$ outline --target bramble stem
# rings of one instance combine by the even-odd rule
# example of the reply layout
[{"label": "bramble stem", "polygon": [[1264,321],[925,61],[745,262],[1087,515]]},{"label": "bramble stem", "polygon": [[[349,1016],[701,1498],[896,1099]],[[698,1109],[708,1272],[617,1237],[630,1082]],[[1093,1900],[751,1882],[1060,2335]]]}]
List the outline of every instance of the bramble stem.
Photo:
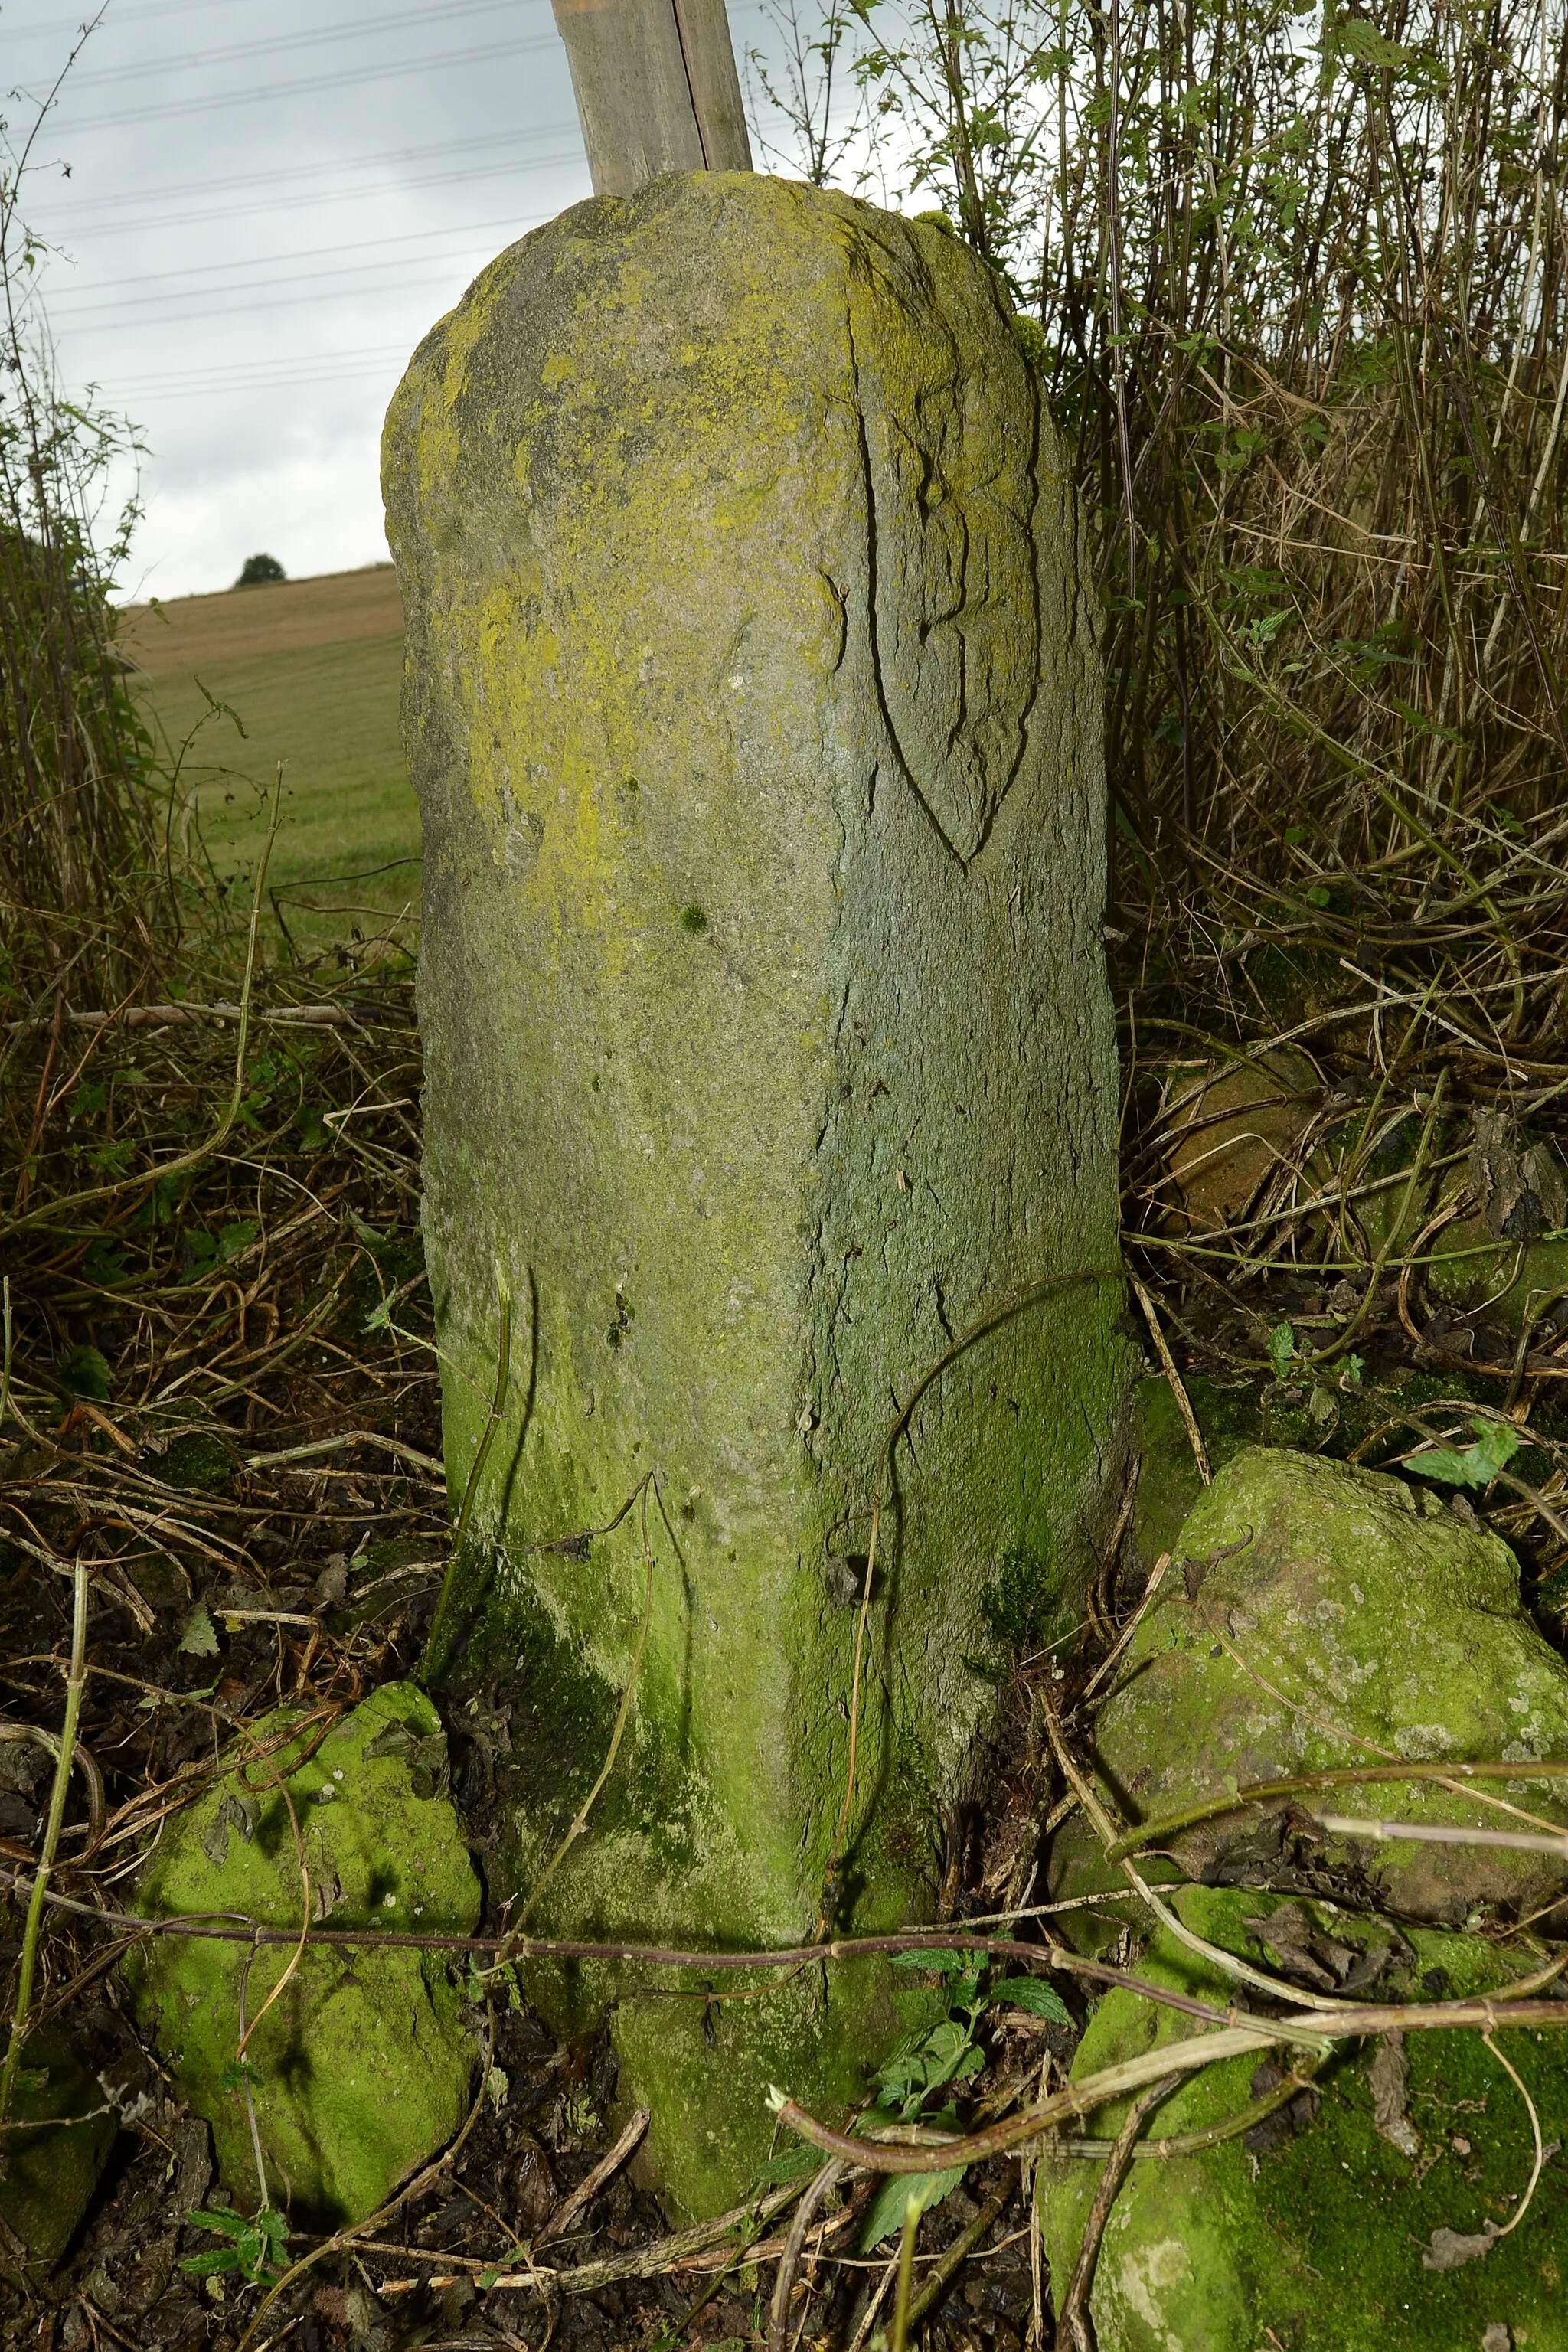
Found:
[{"label": "bramble stem", "polygon": [[35,1874],[24,1929],[15,2007],[9,2043],[0,2075],[0,2126],[9,2118],[31,2009],[33,1982],[46,1896],[60,1838],[86,1676],[86,1643],[89,1570],[79,1559],[74,1569],[73,1629],[62,1728],[40,1858]]}]

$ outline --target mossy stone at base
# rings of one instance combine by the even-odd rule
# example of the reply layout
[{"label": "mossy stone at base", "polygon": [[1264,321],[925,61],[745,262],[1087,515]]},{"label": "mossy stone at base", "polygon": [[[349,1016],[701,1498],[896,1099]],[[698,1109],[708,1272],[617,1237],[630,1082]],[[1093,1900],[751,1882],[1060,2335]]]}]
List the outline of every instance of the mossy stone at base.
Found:
[{"label": "mossy stone at base", "polygon": [[[972,1795],[1014,1638],[1068,1634],[1121,1488],[1131,1349],[1119,1330],[1116,1050],[1102,941],[1106,833],[1098,621],[1072,469],[992,273],[942,228],[763,173],[664,174],[629,198],[580,204],[498,256],[416,352],[387,416],[383,482],[408,620],[405,724],[423,825],[424,1231],[443,1367],[443,1447],[455,1511],[485,1454],[429,1639],[431,1680],[510,1712],[492,1891],[528,1896],[598,1777],[636,1656],[636,1705],[594,1815],[528,1917],[542,1934],[736,1949],[900,1924],[930,1906],[951,1810]],[[795,2031],[788,1997],[720,2004],[735,2095],[679,2024],[666,2040],[634,2005],[614,2025],[670,2197],[686,2209],[734,2201],[774,2021],[804,2096],[837,2096],[868,2044],[858,1984]],[[879,1489],[878,1565],[863,1644],[857,1606]],[[494,1425],[503,1294],[510,1297],[510,1377]],[[856,1697],[856,1801],[839,1841]],[[645,1641],[643,1507],[655,1567]]]},{"label": "mossy stone at base", "polygon": [[1310,1058],[1298,1048],[1284,1045],[1245,1061],[1196,1063],[1173,1069],[1166,1083],[1166,1181],[1177,1204],[1170,1213],[1171,1225],[1177,1231],[1211,1232],[1235,1223],[1280,1166],[1291,1164],[1321,1104],[1323,1084]]},{"label": "mossy stone at base", "polygon": [[[669,1974],[594,1972],[592,2015],[613,2004],[614,2042],[637,2098],[648,2105],[658,2134],[653,2150],[667,2203],[682,2217],[711,2214],[738,2200],[779,2150],[780,2131],[767,2097],[775,2084],[837,2118],[865,2099],[873,2069],[900,2032],[883,1960],[816,1964],[787,1979],[782,1970],[753,1978],[715,1975],[706,1986],[721,1996],[709,2007],[695,1990],[693,1971]],[[529,1972],[526,1989],[551,2009],[560,1994],[539,1972]]]},{"label": "mossy stone at base", "polygon": [[[1407,2032],[1406,2153],[1374,2127],[1371,2048],[1342,2050],[1318,2077],[1321,2103],[1311,2119],[1250,2147],[1240,2137],[1189,2157],[1136,2159],[1110,2212],[1089,2300],[1100,2352],[1568,2352],[1568,2165],[1553,2152],[1521,2226],[1479,2258],[1445,2271],[1423,2263],[1438,2230],[1477,2237],[1509,2222],[1531,2176],[1533,2147],[1528,2116],[1512,2081],[1474,2032]],[[1522,1968],[1475,1937],[1415,1927],[1404,1932],[1410,1953],[1379,1979],[1374,1999],[1433,2000],[1494,1990]],[[1117,1989],[1096,2008],[1072,2066],[1078,2078],[1201,2029],[1192,2021]],[[1097,2162],[1047,2158],[1037,2176],[1042,2224],[1058,2308],[1100,2169]],[[1568,2141],[1568,2032],[1501,2031],[1497,2044],[1527,2084],[1547,2143]],[[1248,2105],[1256,2062],[1243,2056],[1191,2078],[1157,2109],[1148,2129],[1163,2137],[1211,2127]],[[1272,1913],[1276,1900],[1240,1890],[1190,1888],[1174,1898],[1184,1923],[1210,1941],[1267,1966],[1269,1952],[1248,1934],[1247,1920]],[[1150,1980],[1225,2008],[1231,1981],[1162,1932],[1137,1968]],[[1352,1948],[1390,1941],[1387,1927],[1314,1904],[1315,1925]],[[1096,2112],[1084,2127],[1100,2137],[1114,2134],[1125,2103]]]},{"label": "mossy stone at base", "polygon": [[[420,1949],[310,1947],[293,1967],[293,1949],[163,1935],[127,1959],[139,2019],[190,2105],[211,2124],[221,2174],[238,2205],[254,2205],[258,2191],[237,2056],[242,1997],[251,2031],[246,2053],[272,2200],[325,2223],[358,2220],[375,2209],[401,2177],[448,2138],[466,2113],[476,2046],[462,2021],[457,1962]],[[137,1890],[137,1907],[148,1917],[219,1911],[295,1930],[302,1918],[301,1850],[311,1886],[311,1918],[322,1924],[470,1934],[479,1916],[480,1893],[446,1786],[446,1739],[431,1702],[411,1684],[391,1684],[328,1727],[287,1709],[256,1725],[234,1767],[215,1788],[172,1821]],[[261,2013],[286,1969],[285,1990]]]},{"label": "mossy stone at base", "polygon": [[[1135,1528],[1137,1549],[1144,1570],[1151,1570],[1161,1552],[1173,1549],[1184,1522],[1205,1491],[1189,1435],[1167,1379],[1162,1373],[1143,1376],[1134,1391],[1136,1440],[1140,1460]],[[1184,1384],[1212,1469],[1216,1471],[1263,1433],[1258,1380],[1245,1374],[1188,1376]]]},{"label": "mossy stone at base", "polygon": [[1560,1234],[1511,1243],[1499,1241],[1480,1217],[1451,1223],[1436,1244],[1426,1276],[1429,1291],[1446,1304],[1464,1309],[1485,1309],[1488,1318],[1517,1329],[1559,1305],[1568,1292],[1568,1239]]},{"label": "mossy stone at base", "polygon": [[[1154,1822],[1257,1782],[1375,1762],[1524,1761],[1568,1757],[1568,1666],[1545,1643],[1520,1602],[1518,1561],[1501,1539],[1396,1477],[1277,1448],[1249,1446],[1221,1469],[1183,1525],[1173,1566],[1135,1633],[1093,1730],[1096,1765],[1112,1808],[1134,1822]],[[1309,1866],[1375,1882],[1398,1914],[1456,1925],[1479,1905],[1520,1914],[1555,1898],[1564,1875],[1559,1857],[1468,1846],[1312,1839]],[[1299,1834],[1285,1801],[1226,1812],[1157,1841],[1187,1876],[1275,1885]],[[1450,1791],[1435,1780],[1367,1781],[1300,1804],[1363,1818],[1497,1826],[1496,1810],[1470,1790]],[[1124,1884],[1081,1818],[1066,1823],[1051,1852],[1052,1895],[1068,1897]],[[1568,1800],[1563,1782],[1501,1781],[1496,1793],[1536,1814],[1562,1820]],[[1074,1913],[1064,1923],[1079,1934],[1090,1914]]]},{"label": "mossy stone at base", "polygon": [[99,2086],[58,2027],[47,2026],[30,2037],[24,2049],[13,2110],[13,2126],[38,2126],[6,2130],[0,2168],[0,2218],[26,2250],[26,2273],[35,2279],[50,2270],[66,2251],[87,2210],[115,2137],[118,2124]]}]

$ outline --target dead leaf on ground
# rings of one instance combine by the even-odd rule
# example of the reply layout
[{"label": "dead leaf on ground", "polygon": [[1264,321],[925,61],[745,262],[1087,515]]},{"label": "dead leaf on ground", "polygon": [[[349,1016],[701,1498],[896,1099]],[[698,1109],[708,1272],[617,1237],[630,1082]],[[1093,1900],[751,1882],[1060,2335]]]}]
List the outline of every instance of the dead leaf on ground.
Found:
[{"label": "dead leaf on ground", "polygon": [[1370,2071],[1374,2129],[1403,2155],[1413,2160],[1420,2157],[1422,2142],[1407,2114],[1408,2066],[1403,2032],[1391,2032],[1379,2042]]},{"label": "dead leaf on ground", "polygon": [[1427,2246],[1422,2252],[1422,2265],[1426,2271],[1441,2273],[1456,2269],[1487,2254],[1500,2232],[1495,2225],[1489,2225],[1479,2233],[1461,2233],[1441,2226],[1434,2230]]}]

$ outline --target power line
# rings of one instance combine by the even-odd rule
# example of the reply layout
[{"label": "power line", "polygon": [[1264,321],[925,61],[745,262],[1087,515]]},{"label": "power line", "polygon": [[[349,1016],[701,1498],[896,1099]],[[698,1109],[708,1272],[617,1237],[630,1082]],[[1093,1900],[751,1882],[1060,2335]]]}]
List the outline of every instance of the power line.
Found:
[{"label": "power line", "polygon": [[[280,296],[257,300],[207,302],[196,311],[174,314],[153,320],[126,322],[110,315],[61,322],[79,332],[107,332],[121,326],[142,325],[161,328],[187,323],[204,323],[216,318],[300,306],[323,300],[351,302],[365,295],[374,299],[390,292],[413,294],[424,291],[426,287],[450,290],[454,283],[451,270],[440,277],[397,281],[393,287],[355,289],[352,286],[331,286],[312,293]],[[475,256],[468,265],[471,276],[488,265],[493,255]],[[519,223],[520,236],[540,221]],[[427,267],[434,268],[442,257],[430,257]],[[390,268],[398,266],[390,262],[380,267]]]},{"label": "power line", "polygon": [[315,374],[395,362],[407,356],[409,347],[405,337],[396,342],[300,354],[294,359],[270,362],[264,359],[180,370],[163,370],[142,376],[120,379],[118,389],[122,393],[216,387],[265,374],[280,377],[293,372]]},{"label": "power line", "polygon": [[[277,184],[324,178],[340,173],[383,168],[461,154],[482,153],[500,147],[510,150],[532,143],[552,131],[568,127],[568,118],[563,116],[551,124],[500,132],[471,141],[445,141],[426,146],[343,159],[340,162],[285,166],[267,171],[141,191],[135,200],[146,205],[170,203],[212,194],[228,194],[247,187],[271,188]],[[122,193],[106,197],[88,197],[62,206],[68,219],[75,220],[84,212],[109,212],[118,216],[127,200]]]},{"label": "power line", "polygon": [[[477,236],[510,227],[515,223],[515,212],[477,224],[444,224],[426,229],[403,232],[378,238],[345,240],[325,247],[279,253],[268,251],[253,257],[268,266],[328,258],[333,255],[366,252],[387,247],[403,247],[435,236]],[[231,259],[208,265],[186,265],[178,269],[129,277],[121,274],[110,279],[48,289],[47,297],[51,309],[58,299],[153,284],[172,278],[184,286],[195,277],[231,273],[237,265]],[[150,295],[141,299],[154,302],[176,298],[174,294]],[[394,266],[390,260],[365,265],[371,268]],[[281,281],[269,278],[250,282],[268,285]],[[547,168],[542,162],[535,169]],[[307,278],[322,273],[306,273]]]},{"label": "power line", "polygon": [[310,371],[274,376],[257,373],[231,377],[207,383],[161,385],[133,393],[122,392],[118,396],[120,404],[136,407],[161,405],[172,400],[196,398],[211,401],[361,381],[395,382],[408,363],[413,346],[404,346],[390,359],[338,370]]},{"label": "power line", "polygon": [[[132,221],[120,218],[88,230],[95,245],[111,236],[145,234],[151,229],[220,221],[238,217],[255,219],[282,212],[395,197],[413,192],[457,184],[469,186],[492,178],[520,176],[583,161],[581,144],[524,163],[510,160],[483,167],[346,187],[339,194],[327,191],[292,196],[264,205],[246,203],[230,206],[204,208],[199,215],[171,222],[167,215],[150,213]],[[544,131],[561,135],[572,128],[565,120],[544,126]],[[523,143],[508,136],[503,142],[510,146]],[[75,242],[62,236],[60,242]]]},{"label": "power line", "polygon": [[395,383],[408,364],[413,346],[405,342],[384,359],[337,369],[296,371],[292,373],[271,375],[258,372],[244,372],[204,383],[172,383],[118,393],[119,404],[136,407],[162,405],[170,401],[195,397],[212,402],[247,395],[375,380],[384,383]]},{"label": "power line", "polygon": [[[230,314],[227,297],[267,293],[274,287],[309,285],[324,278],[335,281],[318,294],[299,294],[300,301],[327,299],[352,300],[402,290],[408,281],[397,278],[391,287],[363,282],[371,272],[407,270],[411,261],[400,256],[355,268],[352,264],[309,273],[259,278],[203,289],[174,289],[163,294],[135,298],[119,308],[101,306],[95,311],[74,314],[51,301],[50,313],[64,326],[100,332],[120,327],[156,327],[195,319]],[[449,252],[412,257],[413,267],[426,271],[459,264],[474,274],[497,256],[494,246],[477,248],[458,247]],[[205,306],[196,311],[148,320],[131,320],[124,315],[128,310],[162,310],[164,305],[190,299],[192,294]],[[505,222],[513,243],[544,215],[520,225],[513,215]],[[208,307],[209,301],[222,299],[226,307],[218,310]],[[257,307],[276,308],[279,304],[271,300]]]},{"label": "power line", "polygon": [[[132,24],[161,19],[164,16],[189,12],[192,8],[200,8],[207,14],[223,0],[153,0],[153,4],[138,7],[116,6],[110,21],[114,27],[128,21]],[[63,37],[58,18],[31,20],[20,25],[7,25],[7,39],[49,36],[58,40]]]},{"label": "power line", "polygon": [[540,0],[454,0],[445,7],[426,7],[383,16],[345,21],[308,31],[237,44],[183,56],[142,59],[133,64],[80,71],[73,68],[68,87],[73,89],[111,83],[118,86],[130,79],[202,68],[222,67],[285,50],[295,51],[343,39],[387,32],[522,5],[537,6]]},{"label": "power line", "polygon": [[119,129],[133,124],[236,105],[265,104],[339,88],[437,70],[456,65],[470,66],[557,47],[559,37],[553,32],[479,49],[458,50],[384,65],[372,65],[293,83],[173,100],[165,105],[64,122],[62,127],[72,135],[104,128]]}]

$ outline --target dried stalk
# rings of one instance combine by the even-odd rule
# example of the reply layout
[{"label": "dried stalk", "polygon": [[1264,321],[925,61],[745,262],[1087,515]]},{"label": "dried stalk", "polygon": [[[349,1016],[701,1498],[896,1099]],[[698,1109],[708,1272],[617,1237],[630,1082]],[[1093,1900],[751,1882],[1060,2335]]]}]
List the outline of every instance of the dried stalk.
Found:
[{"label": "dried stalk", "polygon": [[43,1839],[25,1920],[10,2035],[0,2075],[0,2127],[9,2119],[32,2009],[34,1975],[47,1895],[60,1840],[86,1677],[86,1645],[89,1581],[86,1567],[79,1560],[74,1572],[71,1645],[60,1737]]}]

